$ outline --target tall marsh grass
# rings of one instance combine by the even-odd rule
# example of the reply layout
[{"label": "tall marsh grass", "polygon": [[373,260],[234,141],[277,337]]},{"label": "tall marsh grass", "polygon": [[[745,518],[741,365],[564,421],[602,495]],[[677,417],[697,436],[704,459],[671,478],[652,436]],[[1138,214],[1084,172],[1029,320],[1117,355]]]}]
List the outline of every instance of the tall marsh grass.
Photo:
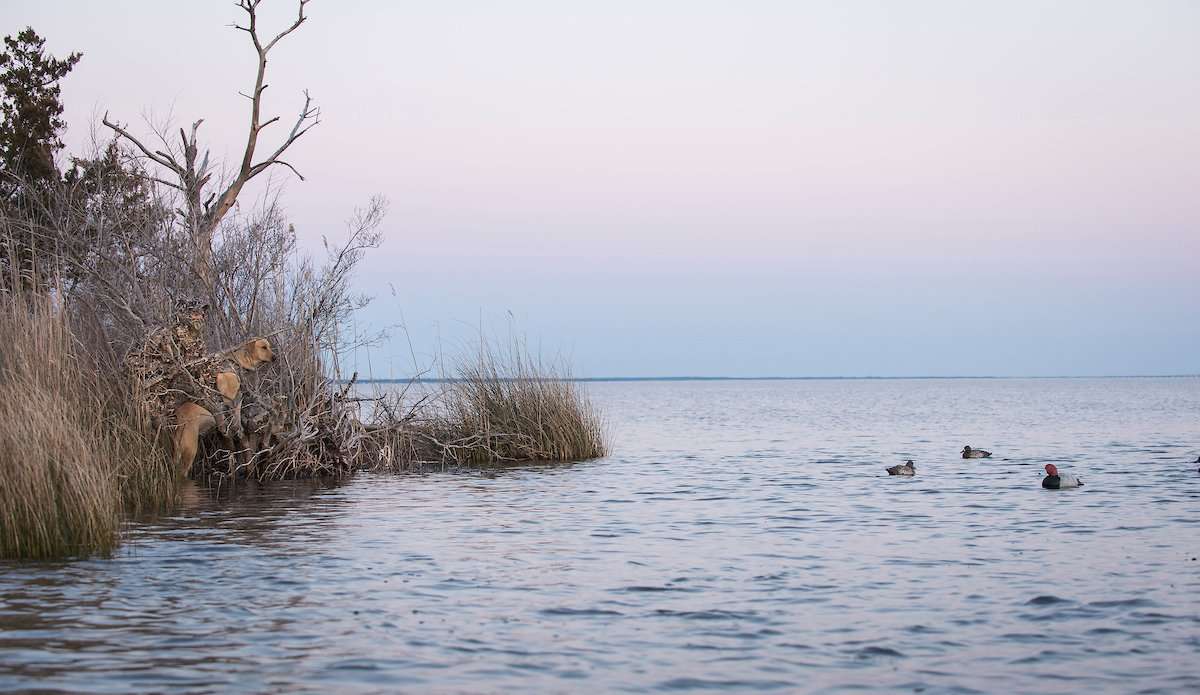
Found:
[{"label": "tall marsh grass", "polygon": [[601,457],[607,454],[603,419],[579,383],[571,381],[569,371],[559,363],[547,363],[531,354],[521,342],[515,342],[505,349],[497,349],[487,344],[481,345],[476,354],[459,362],[450,380],[434,405],[434,416],[425,419],[426,427],[441,449],[443,457],[463,465],[509,461],[574,461]]},{"label": "tall marsh grass", "polygon": [[0,296],[0,413],[0,558],[37,559],[105,553],[115,548],[123,512],[162,508],[174,499],[175,481],[155,435],[141,424],[119,379],[114,379],[79,349],[65,314],[48,295]]}]

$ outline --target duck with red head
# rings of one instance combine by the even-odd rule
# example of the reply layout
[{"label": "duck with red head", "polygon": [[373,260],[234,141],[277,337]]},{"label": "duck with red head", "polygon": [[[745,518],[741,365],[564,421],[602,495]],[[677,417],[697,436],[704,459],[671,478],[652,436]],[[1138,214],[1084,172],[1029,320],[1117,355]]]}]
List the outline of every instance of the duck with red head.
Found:
[{"label": "duck with red head", "polygon": [[1046,464],[1045,469],[1047,475],[1042,482],[1042,487],[1048,489],[1066,489],[1080,487],[1085,484],[1078,478],[1071,475],[1060,474],[1057,468],[1054,464]]}]

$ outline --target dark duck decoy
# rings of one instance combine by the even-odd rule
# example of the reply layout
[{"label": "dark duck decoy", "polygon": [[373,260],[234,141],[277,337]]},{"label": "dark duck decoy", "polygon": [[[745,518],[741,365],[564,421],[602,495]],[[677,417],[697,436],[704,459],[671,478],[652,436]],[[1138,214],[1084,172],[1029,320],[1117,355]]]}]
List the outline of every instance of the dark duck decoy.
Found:
[{"label": "dark duck decoy", "polygon": [[908,460],[904,464],[892,466],[886,469],[889,475],[904,476],[915,476],[915,465],[912,460]]},{"label": "dark duck decoy", "polygon": [[1081,480],[1074,476],[1060,474],[1056,466],[1052,464],[1045,464],[1046,477],[1042,480],[1042,487],[1048,489],[1069,489],[1083,486],[1085,484]]},{"label": "dark duck decoy", "polygon": [[980,449],[974,449],[968,445],[963,448],[962,455],[962,459],[981,458],[987,458],[992,456],[991,452]]}]

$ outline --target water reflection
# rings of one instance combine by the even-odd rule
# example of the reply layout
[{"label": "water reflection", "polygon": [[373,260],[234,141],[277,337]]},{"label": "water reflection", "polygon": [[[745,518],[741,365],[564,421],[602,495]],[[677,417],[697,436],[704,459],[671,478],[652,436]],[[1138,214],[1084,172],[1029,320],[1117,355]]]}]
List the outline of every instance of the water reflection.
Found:
[{"label": "water reflection", "polygon": [[192,538],[212,531],[211,537],[220,542],[245,543],[269,547],[288,542],[298,530],[314,541],[331,529],[333,521],[347,501],[344,497],[332,493],[347,484],[347,480],[320,479],[285,481],[266,484],[251,480],[239,480],[236,485],[206,486],[189,480],[182,486],[179,510],[171,515],[158,517],[130,528],[133,542],[143,540],[148,536],[171,537],[174,531]]}]

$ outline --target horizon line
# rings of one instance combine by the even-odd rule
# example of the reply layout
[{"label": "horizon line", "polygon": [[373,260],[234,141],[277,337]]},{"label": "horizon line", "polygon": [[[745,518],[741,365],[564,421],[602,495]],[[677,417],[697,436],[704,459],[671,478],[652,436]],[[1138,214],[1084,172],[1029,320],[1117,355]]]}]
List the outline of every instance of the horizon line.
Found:
[{"label": "horizon line", "polygon": [[[969,380],[976,379],[999,380],[1036,379],[1138,379],[1161,378],[1200,378],[1200,373],[1184,373],[1180,374],[1081,375],[1014,375],[1008,376],[986,375],[959,375],[941,376],[927,375],[905,376],[697,376],[693,375],[671,376],[612,376],[590,377],[545,377],[544,380],[575,382],[673,382],[696,381],[814,381],[837,380]],[[357,378],[360,383],[453,383],[467,380],[453,377],[412,377],[408,378]],[[512,381],[517,377],[505,377],[502,381]],[[342,378],[343,383],[350,381]]]}]

